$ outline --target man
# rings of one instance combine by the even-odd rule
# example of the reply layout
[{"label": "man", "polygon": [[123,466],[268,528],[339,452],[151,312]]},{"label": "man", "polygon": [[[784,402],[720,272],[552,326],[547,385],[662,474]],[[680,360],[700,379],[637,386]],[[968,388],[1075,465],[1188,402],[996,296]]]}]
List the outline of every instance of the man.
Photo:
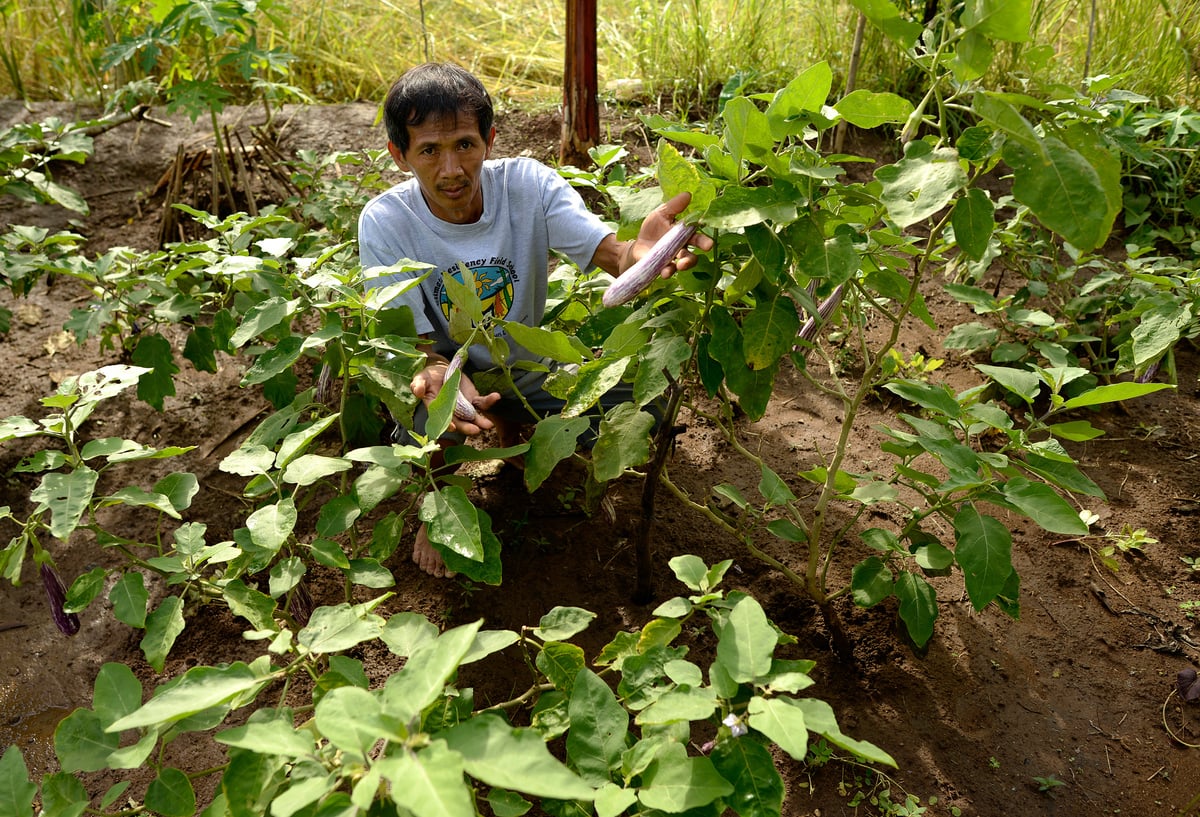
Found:
[{"label": "man", "polygon": [[[413,394],[428,405],[442,385],[449,357],[457,350],[448,333],[450,304],[442,283],[443,271],[461,278],[461,266],[466,266],[487,309],[498,317],[535,326],[544,318],[550,251],[562,252],[582,269],[599,268],[617,276],[646,253],[686,207],[691,195],[680,194],[650,213],[635,240],[620,243],[610,229],[588,209],[576,191],[554,170],[530,158],[490,159],[495,133],[492,101],[477,78],[455,65],[430,63],[410,69],[390,89],[383,108],[389,151],[399,168],[413,176],[369,201],[358,221],[362,267],[389,266],[404,258],[435,265],[425,281],[399,299],[412,308],[418,333],[434,342],[425,367],[411,382]],[[504,446],[515,442],[512,406],[524,410],[514,393],[507,399],[497,391],[481,396],[465,373],[493,366],[486,349],[472,348],[460,389],[479,410],[475,421],[453,420],[449,432],[470,436],[495,427]],[[514,386],[536,410],[555,410],[556,402],[541,389],[544,372],[514,369]],[[450,575],[422,525],[416,536],[412,559],[422,569],[436,576]],[[685,249],[660,272],[664,276],[696,264],[695,254]],[[508,338],[512,354],[509,363],[535,357]],[[702,250],[712,249],[712,239],[697,233],[694,244]],[[382,276],[369,284],[378,287],[394,282],[399,276]]]}]

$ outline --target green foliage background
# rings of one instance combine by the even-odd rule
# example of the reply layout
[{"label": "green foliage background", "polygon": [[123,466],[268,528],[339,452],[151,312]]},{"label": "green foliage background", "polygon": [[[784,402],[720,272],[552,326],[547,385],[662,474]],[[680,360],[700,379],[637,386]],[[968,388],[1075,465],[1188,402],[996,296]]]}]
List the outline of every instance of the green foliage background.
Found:
[{"label": "green foliage background", "polygon": [[[424,58],[459,62],[481,75],[500,100],[525,106],[559,102],[566,19],[561,0],[522,0],[518,3],[468,3],[461,0],[258,0],[205,0],[191,5],[212,15],[231,8],[250,20],[259,48],[296,58],[277,69],[259,69],[264,78],[294,86],[314,99],[332,102],[379,99],[395,75]],[[681,110],[710,100],[730,77],[741,76],[756,90],[777,88],[813,62],[827,60],[835,73],[835,87],[844,87],[859,11],[847,0],[599,0],[599,79],[609,94],[665,98]],[[1152,97],[1163,107],[1195,103],[1200,67],[1200,3],[1195,0],[1038,0],[1034,5],[1032,42],[1005,44],[993,66],[988,86],[1016,90],[1059,83],[1078,88],[1086,75],[1114,74],[1125,88]],[[189,66],[167,63],[163,55],[139,66],[105,67],[112,47],[142,33],[149,19],[160,19],[181,4],[172,0],[8,0],[0,4],[0,96],[28,99],[92,99],[108,102],[132,81],[177,81]],[[858,86],[904,91],[920,84],[897,48],[873,27],[866,28]],[[926,14],[927,0],[899,0],[901,17],[920,23]],[[226,79],[249,100],[250,88],[229,65]]]}]

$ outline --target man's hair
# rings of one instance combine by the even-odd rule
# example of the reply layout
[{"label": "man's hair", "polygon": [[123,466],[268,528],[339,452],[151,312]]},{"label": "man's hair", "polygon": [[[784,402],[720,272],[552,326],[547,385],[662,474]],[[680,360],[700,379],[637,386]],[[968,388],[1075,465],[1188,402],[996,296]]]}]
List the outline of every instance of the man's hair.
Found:
[{"label": "man's hair", "polygon": [[471,73],[456,65],[444,63],[425,63],[408,70],[391,87],[384,102],[384,118],[389,140],[399,148],[402,154],[406,154],[410,145],[408,126],[419,126],[431,117],[470,115],[476,119],[481,137],[486,140],[494,122],[494,113],[491,99],[481,82]]}]

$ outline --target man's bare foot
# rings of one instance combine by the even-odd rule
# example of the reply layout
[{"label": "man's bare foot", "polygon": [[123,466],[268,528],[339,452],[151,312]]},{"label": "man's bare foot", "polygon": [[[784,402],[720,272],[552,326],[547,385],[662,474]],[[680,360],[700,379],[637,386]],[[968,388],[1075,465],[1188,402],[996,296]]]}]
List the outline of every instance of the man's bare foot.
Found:
[{"label": "man's bare foot", "polygon": [[424,571],[435,577],[441,577],[452,578],[457,575],[455,571],[449,570],[446,566],[440,553],[433,547],[428,538],[426,525],[422,522],[415,537],[412,558],[413,562]]}]

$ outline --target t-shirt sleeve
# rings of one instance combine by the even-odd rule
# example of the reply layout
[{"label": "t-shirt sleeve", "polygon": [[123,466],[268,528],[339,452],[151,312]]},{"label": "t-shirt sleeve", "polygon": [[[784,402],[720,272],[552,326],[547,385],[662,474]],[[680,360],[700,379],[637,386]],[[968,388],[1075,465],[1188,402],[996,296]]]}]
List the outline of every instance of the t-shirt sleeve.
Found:
[{"label": "t-shirt sleeve", "polygon": [[[394,272],[381,275],[374,275],[368,272],[372,267],[389,267],[409,255],[399,239],[398,230],[384,227],[390,222],[394,225],[397,219],[407,217],[404,213],[396,213],[394,204],[382,196],[368,203],[361,213],[358,225],[359,260],[365,274],[364,287],[369,290],[383,287],[415,277],[418,273],[402,273]],[[395,298],[388,305],[392,307],[407,305],[412,310],[416,331],[420,334],[427,334],[434,328],[425,313],[419,287],[414,287]]]},{"label": "t-shirt sleeve", "polygon": [[562,176],[552,169],[542,166],[544,170],[541,186],[543,204],[547,220],[547,229],[550,248],[565,255],[581,269],[586,271],[591,268],[591,261],[600,242],[614,230],[588,209],[581,196]]}]

